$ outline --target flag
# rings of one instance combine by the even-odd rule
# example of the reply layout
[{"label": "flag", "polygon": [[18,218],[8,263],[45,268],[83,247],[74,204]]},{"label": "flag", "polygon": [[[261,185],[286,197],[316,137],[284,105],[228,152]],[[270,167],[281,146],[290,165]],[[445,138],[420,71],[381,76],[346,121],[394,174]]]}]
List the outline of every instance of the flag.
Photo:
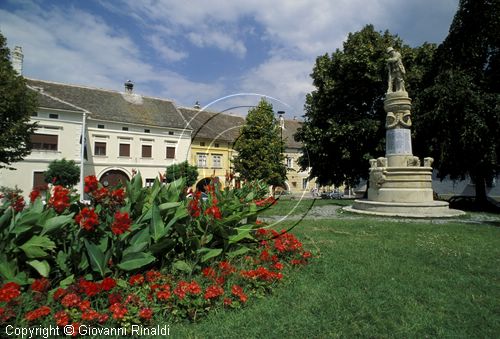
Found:
[{"label": "flag", "polygon": [[[85,139],[84,150],[84,159],[87,160],[88,160],[87,149],[87,144]],[[82,143],[82,139],[84,139],[83,135],[80,136],[80,140],[79,142],[81,146]]]}]

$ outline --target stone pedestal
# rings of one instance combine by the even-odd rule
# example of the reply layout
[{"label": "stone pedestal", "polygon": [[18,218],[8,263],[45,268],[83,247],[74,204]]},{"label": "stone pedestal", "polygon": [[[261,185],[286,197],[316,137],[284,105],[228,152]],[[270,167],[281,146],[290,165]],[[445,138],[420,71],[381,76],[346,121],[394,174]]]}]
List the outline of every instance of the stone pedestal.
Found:
[{"label": "stone pedestal", "polygon": [[415,217],[451,217],[466,214],[461,211],[450,209],[447,202],[433,201],[432,176],[432,158],[425,158],[423,162],[412,154],[411,131],[411,100],[405,91],[386,93],[386,98],[384,102],[384,108],[387,113],[386,120],[386,156],[370,160],[370,173],[368,195],[368,200],[355,200],[353,206],[345,209],[352,212],[390,216]]}]

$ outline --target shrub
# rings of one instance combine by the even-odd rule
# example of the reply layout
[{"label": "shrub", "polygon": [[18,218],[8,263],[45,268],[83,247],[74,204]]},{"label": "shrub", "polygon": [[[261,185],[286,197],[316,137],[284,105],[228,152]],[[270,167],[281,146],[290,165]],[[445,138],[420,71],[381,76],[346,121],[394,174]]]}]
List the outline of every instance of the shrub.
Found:
[{"label": "shrub", "polygon": [[66,187],[72,187],[76,185],[80,180],[80,169],[73,160],[68,160],[64,159],[59,160],[55,160],[50,163],[47,170],[44,174],[44,178],[45,182]]}]

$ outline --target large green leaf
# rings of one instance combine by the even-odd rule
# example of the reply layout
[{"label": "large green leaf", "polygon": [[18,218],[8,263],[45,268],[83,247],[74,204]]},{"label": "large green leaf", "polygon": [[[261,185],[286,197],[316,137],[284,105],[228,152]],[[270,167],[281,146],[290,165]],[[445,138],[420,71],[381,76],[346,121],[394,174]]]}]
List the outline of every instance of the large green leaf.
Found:
[{"label": "large green leaf", "polygon": [[193,269],[188,263],[182,260],[176,260],[173,265],[174,269],[184,272],[189,273],[191,273]]},{"label": "large green leaf", "polygon": [[147,265],[151,263],[157,259],[149,252],[141,252],[139,253],[134,253],[124,256],[121,262],[117,266],[121,269],[127,271],[138,269]]},{"label": "large green leaf", "polygon": [[227,257],[232,259],[233,258],[242,255],[246,253],[251,250],[248,247],[244,246],[240,246],[238,249],[234,250],[231,251],[226,253]]},{"label": "large green leaf", "polygon": [[157,241],[165,235],[165,226],[160,214],[160,211],[157,205],[153,204],[151,208],[152,217],[150,223],[150,230],[151,236],[154,240],[155,242]]},{"label": "large green leaf", "polygon": [[39,236],[35,235],[22,245],[19,248],[24,251],[24,252],[28,258],[38,258],[47,256],[47,251],[53,250],[55,248],[55,244],[49,237],[45,236]]},{"label": "large green leaf", "polygon": [[239,241],[245,238],[250,239],[254,239],[250,232],[254,228],[250,225],[245,225],[240,228],[237,228],[237,234],[229,236],[228,241],[229,244],[237,243]]},{"label": "large green leaf", "polygon": [[56,216],[46,220],[42,226],[43,227],[40,235],[49,234],[59,230],[63,226],[72,222],[74,214],[75,213],[72,213],[68,215],[62,215]]},{"label": "large green leaf", "polygon": [[123,255],[125,256],[129,254],[141,252],[147,247],[148,243],[149,242],[140,242],[142,243],[137,243],[133,245],[129,246],[123,251]]},{"label": "large green leaf", "polygon": [[155,255],[163,254],[167,253],[175,247],[176,242],[172,239],[167,237],[162,239],[157,243],[154,244],[150,246],[149,250]]},{"label": "large green leaf", "polygon": [[0,217],[0,229],[2,229],[4,225],[7,225],[13,214],[12,209],[10,208],[7,209],[2,211],[3,213]]},{"label": "large green leaf", "polygon": [[1,263],[0,261],[0,275],[3,279],[4,280],[10,280],[14,278],[16,274],[16,266],[14,262],[12,261],[6,261],[4,257]]},{"label": "large green leaf", "polygon": [[222,253],[222,249],[220,248],[214,249],[206,248],[202,248],[197,251],[198,255],[202,255],[201,260],[201,262],[204,262],[208,260],[221,254]]},{"label": "large green leaf", "polygon": [[94,271],[99,273],[103,277],[108,270],[107,265],[106,258],[104,254],[98,246],[90,242],[86,239],[84,239],[84,243],[86,248],[91,267]]},{"label": "large green leaf", "polygon": [[47,278],[49,276],[50,272],[50,267],[49,263],[45,260],[40,261],[36,260],[31,260],[33,261],[28,261],[27,264],[28,264],[34,268],[40,275]]},{"label": "large green leaf", "polygon": [[183,203],[179,202],[168,202],[166,203],[160,204],[158,207],[161,212],[163,212],[163,211],[178,207]]}]

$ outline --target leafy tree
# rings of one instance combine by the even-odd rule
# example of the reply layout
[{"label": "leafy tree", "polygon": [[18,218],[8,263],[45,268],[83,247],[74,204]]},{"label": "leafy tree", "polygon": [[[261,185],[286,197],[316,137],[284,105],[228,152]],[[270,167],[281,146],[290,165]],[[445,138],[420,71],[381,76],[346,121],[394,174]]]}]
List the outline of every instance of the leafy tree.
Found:
[{"label": "leafy tree", "polygon": [[383,103],[387,86],[386,51],[389,45],[400,51],[407,71],[406,88],[411,95],[419,91],[419,83],[432,57],[435,47],[430,44],[425,44],[421,47],[413,49],[402,44],[402,40],[386,31],[383,33],[377,32],[372,25],[367,25],[361,31],[349,34],[342,51],[338,49],[330,55],[326,54],[317,58],[311,76],[316,89],[306,96],[304,124],[294,138],[304,144],[303,156],[298,159],[303,170],[311,166],[311,177],[316,177],[320,184],[347,185],[351,186],[357,184],[361,178],[368,178],[369,159],[384,155],[385,143],[385,113]]},{"label": "leafy tree", "polygon": [[464,179],[468,174],[476,185],[476,201],[481,204],[486,202],[486,187],[500,171],[500,139],[497,134],[500,129],[500,2],[491,0],[461,0],[447,37],[437,49],[433,64],[424,78],[424,89],[416,102],[416,135],[419,145],[428,147],[431,154],[436,160],[435,164],[439,177],[443,178],[448,175],[453,179]]},{"label": "leafy tree", "polygon": [[172,182],[182,177],[186,179],[186,186],[190,187],[196,183],[198,176],[198,171],[196,166],[192,166],[186,161],[176,164],[171,165],[166,168],[166,174],[165,178],[167,183]]},{"label": "leafy tree", "polygon": [[45,182],[66,187],[72,187],[77,184],[80,180],[80,169],[73,160],[68,160],[64,159],[59,160],[55,160],[51,162],[48,166],[48,170],[44,174],[44,178]]},{"label": "leafy tree", "polygon": [[37,110],[35,94],[26,87],[26,83],[23,77],[19,75],[12,67],[10,60],[10,52],[6,45],[6,38],[0,33],[0,168],[14,169],[10,164],[21,160],[30,153],[30,136],[36,128],[36,123],[30,123],[30,116]]},{"label": "leafy tree", "polygon": [[237,154],[233,160],[235,171],[239,173],[241,178],[247,180],[263,180],[266,184],[276,186],[283,185],[286,179],[286,166],[283,151],[284,144],[281,138],[280,129],[275,118],[272,105],[263,99],[262,99],[255,108],[250,109],[240,135],[234,145]]}]

